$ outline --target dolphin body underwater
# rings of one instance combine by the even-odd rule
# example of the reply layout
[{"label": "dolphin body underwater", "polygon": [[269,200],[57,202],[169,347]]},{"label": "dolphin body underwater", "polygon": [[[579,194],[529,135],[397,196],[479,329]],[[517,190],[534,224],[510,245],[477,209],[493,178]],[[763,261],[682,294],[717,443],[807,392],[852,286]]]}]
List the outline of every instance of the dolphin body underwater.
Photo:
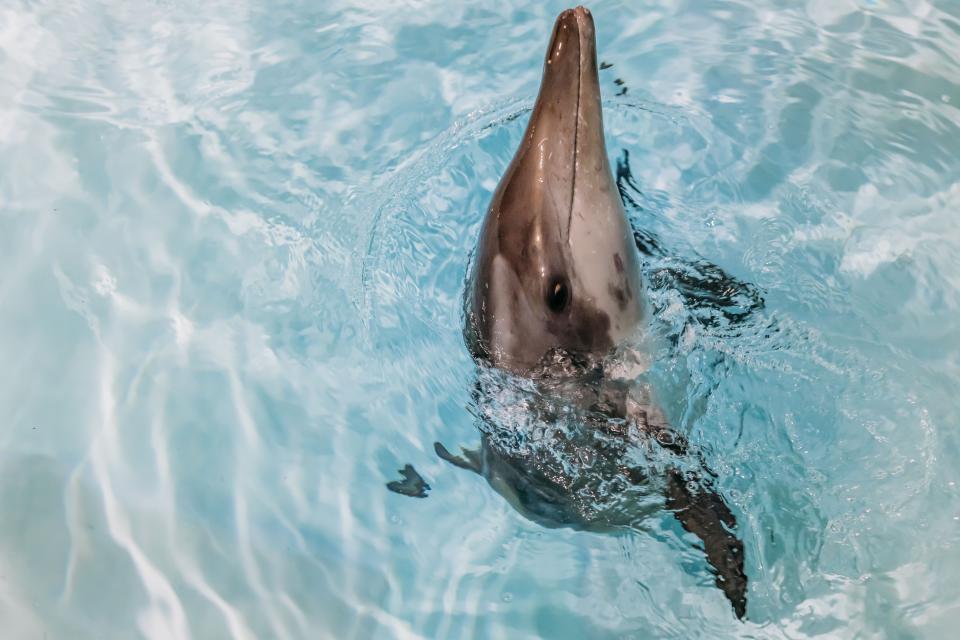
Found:
[{"label": "dolphin body underwater", "polygon": [[[605,143],[593,19],[587,8],[579,7],[560,13],[548,47],[540,90],[521,144],[494,193],[468,276],[464,296],[465,340],[479,367],[474,400],[481,416],[482,447],[455,456],[438,442],[434,451],[447,462],[479,473],[524,516],[542,525],[596,531],[642,530],[644,520],[666,507],[700,541],[717,583],[739,619],[745,617],[747,583],[742,542],[736,537],[736,517],[711,485],[712,474],[670,425],[654,401],[649,385],[637,384],[635,372],[644,368],[644,350],[637,340],[650,316],[641,266],[641,239],[632,229],[608,161]],[[403,474],[420,484],[406,492],[402,483],[391,483],[392,491],[423,496],[424,485],[409,464]]]}]

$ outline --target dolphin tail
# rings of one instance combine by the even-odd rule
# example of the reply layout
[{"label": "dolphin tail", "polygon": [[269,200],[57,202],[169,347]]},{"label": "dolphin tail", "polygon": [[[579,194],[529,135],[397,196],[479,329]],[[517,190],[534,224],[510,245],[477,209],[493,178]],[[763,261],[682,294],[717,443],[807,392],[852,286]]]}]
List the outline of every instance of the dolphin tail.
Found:
[{"label": "dolphin tail", "polygon": [[684,476],[678,470],[670,470],[667,477],[666,504],[687,531],[697,536],[703,543],[707,559],[715,572],[717,585],[730,601],[738,618],[743,619],[746,612],[747,577],[744,572],[744,544],[735,536],[736,519],[720,495],[707,487],[691,488]]},{"label": "dolphin tail", "polygon": [[387,489],[398,494],[418,498],[426,498],[431,487],[424,480],[411,464],[406,464],[399,472],[404,479],[400,481],[391,481],[386,484]]}]

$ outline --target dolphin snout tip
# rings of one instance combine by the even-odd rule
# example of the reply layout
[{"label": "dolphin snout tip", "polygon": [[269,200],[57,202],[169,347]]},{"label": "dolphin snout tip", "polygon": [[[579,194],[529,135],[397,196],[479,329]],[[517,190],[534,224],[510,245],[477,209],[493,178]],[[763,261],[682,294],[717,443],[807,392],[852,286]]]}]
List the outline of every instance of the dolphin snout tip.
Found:
[{"label": "dolphin snout tip", "polygon": [[592,22],[592,14],[587,7],[580,5],[574,8],[564,10],[558,16],[557,21],[564,25],[577,26],[584,24],[586,22]]},{"label": "dolphin snout tip", "polygon": [[594,22],[592,14],[589,9],[581,5],[576,7],[574,10],[576,15],[578,26],[581,32],[592,34],[594,30]]}]

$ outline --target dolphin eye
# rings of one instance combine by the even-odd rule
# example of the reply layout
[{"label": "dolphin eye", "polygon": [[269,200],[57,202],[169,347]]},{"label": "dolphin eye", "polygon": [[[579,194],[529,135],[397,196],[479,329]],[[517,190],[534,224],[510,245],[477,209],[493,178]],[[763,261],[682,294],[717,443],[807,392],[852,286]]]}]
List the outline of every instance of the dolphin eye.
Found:
[{"label": "dolphin eye", "polygon": [[555,313],[562,312],[567,306],[570,297],[568,284],[563,279],[557,278],[552,280],[547,290],[546,299],[547,305],[550,310]]}]

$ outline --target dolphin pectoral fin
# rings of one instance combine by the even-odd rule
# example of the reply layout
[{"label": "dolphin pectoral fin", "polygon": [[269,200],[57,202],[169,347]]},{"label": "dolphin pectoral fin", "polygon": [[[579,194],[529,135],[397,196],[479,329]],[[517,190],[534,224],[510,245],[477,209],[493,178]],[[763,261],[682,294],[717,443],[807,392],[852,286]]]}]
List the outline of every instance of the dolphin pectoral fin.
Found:
[{"label": "dolphin pectoral fin", "polygon": [[445,461],[459,468],[465,469],[474,472],[478,474],[482,474],[482,465],[479,451],[461,449],[463,456],[457,456],[449,452],[443,444],[439,442],[434,442],[434,449],[438,456]]},{"label": "dolphin pectoral fin", "polygon": [[[683,298],[686,306],[702,323],[712,327],[717,326],[720,317],[730,324],[742,323],[765,307],[763,292],[755,285],[732,276],[719,266],[694,254],[686,258],[665,247],[651,230],[641,225],[635,216],[630,218],[634,241],[641,255],[646,259],[653,259],[656,264],[655,268],[649,269],[647,276],[654,289],[669,288],[676,290]],[[616,185],[625,208],[639,214],[650,215],[642,204],[646,199],[636,182],[631,171],[629,150],[623,149],[616,163]]]},{"label": "dolphin pectoral fin", "polygon": [[742,541],[735,536],[736,519],[720,495],[707,487],[692,488],[678,470],[670,470],[667,477],[666,504],[687,531],[697,536],[703,543],[708,562],[715,571],[716,583],[731,603],[738,618],[743,619],[746,613],[747,578],[744,572],[744,549]]}]

